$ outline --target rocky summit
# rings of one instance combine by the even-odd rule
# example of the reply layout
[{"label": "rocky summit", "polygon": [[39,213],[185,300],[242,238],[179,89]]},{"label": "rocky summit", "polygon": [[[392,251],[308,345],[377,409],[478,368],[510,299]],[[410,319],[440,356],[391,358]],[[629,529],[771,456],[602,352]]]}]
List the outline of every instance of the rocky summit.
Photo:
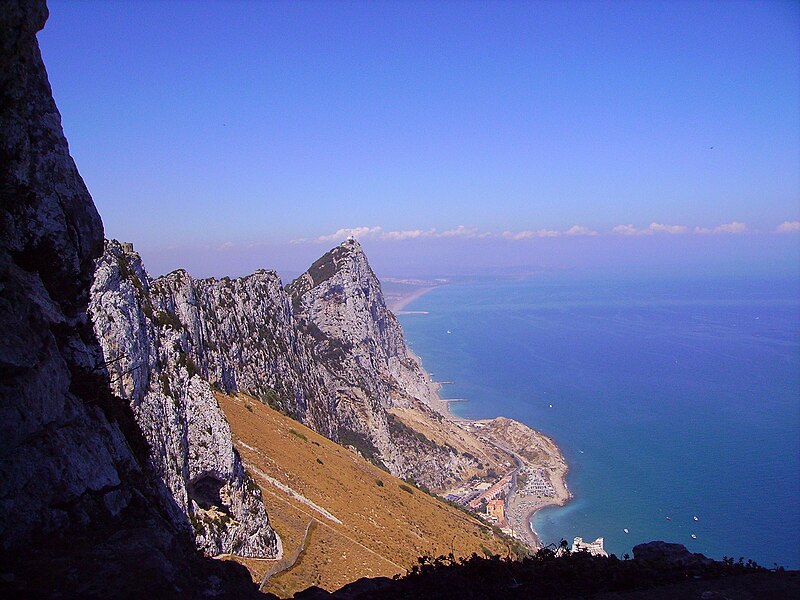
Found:
[{"label": "rocky summit", "polygon": [[335,413],[339,440],[384,465],[396,476],[410,478],[431,488],[442,489],[460,480],[469,467],[475,467],[478,461],[452,448],[419,435],[418,427],[407,427],[390,409],[412,409],[433,421],[442,419],[430,406],[436,390],[417,358],[408,349],[399,322],[386,306],[378,279],[373,272],[361,247],[355,239],[349,239],[320,258],[302,275],[287,286],[300,328],[306,335],[313,355],[321,367]]},{"label": "rocky summit", "polygon": [[238,312],[224,310],[225,302],[233,296],[224,282],[217,286],[196,284],[183,270],[151,283],[138,254],[130,246],[108,241],[105,252],[97,263],[89,310],[100,341],[113,392],[129,402],[139,426],[150,445],[150,461],[170,491],[181,520],[192,528],[198,547],[211,556],[227,552],[250,557],[278,557],[281,552],[280,541],[271,528],[258,488],[249,478],[232,443],[230,427],[218,407],[209,380],[218,385],[235,386],[242,382],[258,381],[252,389],[263,392],[267,384],[252,375],[255,369],[264,369],[271,357],[257,346],[249,356],[243,356],[244,339],[237,315],[276,314],[265,290],[275,287],[271,276],[259,273],[250,278],[254,296],[237,294]]}]

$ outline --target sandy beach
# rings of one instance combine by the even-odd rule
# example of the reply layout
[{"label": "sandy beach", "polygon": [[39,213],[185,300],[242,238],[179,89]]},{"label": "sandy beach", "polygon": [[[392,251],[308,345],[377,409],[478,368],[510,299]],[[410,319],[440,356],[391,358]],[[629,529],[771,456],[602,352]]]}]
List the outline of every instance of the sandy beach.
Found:
[{"label": "sandy beach", "polygon": [[509,494],[506,513],[509,524],[518,534],[523,537],[530,546],[537,549],[543,547],[541,542],[531,525],[531,520],[537,511],[550,506],[563,506],[573,497],[565,484],[566,469],[550,473],[550,479],[556,492],[555,497],[545,498],[522,495],[518,489]]},{"label": "sandy beach", "polygon": [[[409,304],[438,286],[431,286],[429,287],[423,287],[414,289],[411,293],[400,296],[390,299],[387,307],[395,314],[410,314],[402,310]],[[418,314],[425,314],[425,311],[409,311]]]},{"label": "sandy beach", "polygon": [[[482,438],[488,443],[495,445],[499,450],[513,455],[518,466],[511,471],[513,484],[506,496],[506,518],[510,529],[530,547],[535,550],[543,547],[541,542],[531,525],[531,520],[537,511],[550,506],[564,506],[572,497],[565,480],[568,468],[555,443],[548,437],[536,432],[536,435],[547,441],[552,449],[547,466],[531,463],[504,443],[497,442],[487,437]],[[528,495],[518,487],[516,474],[530,463],[535,467],[544,466],[555,492],[555,496],[547,497]],[[454,400],[442,399],[439,394],[441,383],[431,381],[431,392],[432,408],[449,420],[461,426],[474,426],[478,421],[463,418],[452,413],[450,406],[452,402],[463,402],[463,399]]]}]

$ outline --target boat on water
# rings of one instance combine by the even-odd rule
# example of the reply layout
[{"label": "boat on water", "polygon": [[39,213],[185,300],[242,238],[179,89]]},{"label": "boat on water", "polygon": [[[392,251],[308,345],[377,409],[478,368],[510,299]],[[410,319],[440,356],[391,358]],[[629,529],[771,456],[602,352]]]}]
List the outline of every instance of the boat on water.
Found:
[{"label": "boat on water", "polygon": [[696,516],[694,516],[693,519],[695,521],[699,521],[699,518]]},{"label": "boat on water", "polygon": [[691,533],[691,538],[693,539],[697,539],[697,535],[693,533],[692,535]]},{"label": "boat on water", "polygon": [[629,532],[628,528],[625,528],[623,529],[624,533],[628,534]]}]

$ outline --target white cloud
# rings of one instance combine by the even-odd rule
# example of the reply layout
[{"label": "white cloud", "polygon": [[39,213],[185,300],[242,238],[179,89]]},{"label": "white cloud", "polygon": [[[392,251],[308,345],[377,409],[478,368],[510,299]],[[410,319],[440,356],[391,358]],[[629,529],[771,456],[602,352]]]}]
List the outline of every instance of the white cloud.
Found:
[{"label": "white cloud", "polygon": [[444,231],[440,233],[436,234],[436,237],[476,237],[478,234],[477,229],[472,227],[467,227],[460,225],[453,229]]},{"label": "white cloud", "polygon": [[673,235],[678,234],[689,233],[689,227],[682,225],[670,225],[653,222],[647,228],[639,229],[631,224],[623,225],[617,225],[612,229],[612,233],[620,235],[638,236],[649,235],[660,233]]},{"label": "white cloud", "polygon": [[504,231],[500,237],[511,240],[520,240],[536,238],[550,238],[564,236],[580,236],[589,235],[593,236],[598,234],[597,232],[581,225],[575,225],[564,231],[548,229],[512,231]]},{"label": "white cloud", "polygon": [[[342,228],[333,233],[319,236],[315,238],[303,238],[291,240],[291,244],[310,243],[338,243],[349,237],[386,241],[398,241],[431,238],[453,238],[476,239],[499,238],[515,241],[540,238],[552,238],[566,236],[587,236],[610,235],[637,236],[668,235],[681,235],[693,232],[697,234],[742,234],[750,231],[744,223],[734,221],[711,228],[699,227],[692,229],[685,225],[653,222],[645,228],[638,228],[631,224],[620,224],[605,232],[599,232],[583,225],[576,225],[564,230],[547,229],[511,231],[506,230],[499,234],[489,231],[481,231],[476,228],[462,225],[447,230],[427,229],[385,230],[382,226]],[[777,227],[776,231],[782,233],[800,231],[800,221],[786,221]],[[221,248],[228,248],[232,244],[226,243]]]},{"label": "white cloud", "polygon": [[381,226],[367,227],[343,228],[333,233],[319,236],[315,238],[302,238],[291,240],[292,244],[311,243],[333,243],[341,241],[349,237],[360,239],[371,239],[391,241],[425,238],[453,238],[457,237],[468,238],[484,238],[494,236],[491,232],[480,233],[476,228],[461,225],[452,229],[440,231],[434,228],[426,230],[419,229],[407,230],[386,231]]},{"label": "white cloud", "polygon": [[775,230],[779,233],[787,233],[796,232],[800,231],[800,221],[785,221],[779,225]]},{"label": "white cloud", "polygon": [[648,228],[649,232],[656,233],[679,234],[683,234],[688,232],[689,228],[683,225],[671,225],[661,224],[653,222]]},{"label": "white cloud", "polygon": [[394,240],[414,239],[424,237],[430,237],[435,233],[435,229],[424,231],[426,230],[415,229],[417,230],[390,231],[382,234],[381,239]]},{"label": "white cloud", "polygon": [[351,237],[365,239],[378,236],[382,233],[382,229],[379,225],[374,227],[367,227],[345,228],[340,229],[333,233],[328,235],[319,236],[317,239],[318,242],[336,242]]},{"label": "white cloud", "polygon": [[504,231],[501,235],[502,238],[513,240],[519,240],[535,238],[557,237],[563,234],[562,232],[555,230],[548,230],[543,229],[539,230],[523,230],[518,232]]},{"label": "white cloud", "polygon": [[373,238],[379,236],[383,231],[382,227],[378,226],[372,227],[341,228],[333,233],[319,236],[315,238],[301,238],[290,240],[291,244],[316,243],[324,243],[339,242],[351,237],[363,239]]},{"label": "white cloud", "polygon": [[623,235],[642,235],[643,231],[637,229],[631,224],[626,225],[617,225],[612,229],[612,233]]},{"label": "white cloud", "polygon": [[716,227],[712,228],[695,227],[694,232],[697,234],[739,234],[744,233],[748,230],[744,223],[734,221],[730,223],[720,225]]},{"label": "white cloud", "polygon": [[583,236],[588,235],[592,236],[597,235],[597,232],[588,228],[584,226],[579,225],[575,225],[570,228],[564,232],[564,235],[573,236]]}]

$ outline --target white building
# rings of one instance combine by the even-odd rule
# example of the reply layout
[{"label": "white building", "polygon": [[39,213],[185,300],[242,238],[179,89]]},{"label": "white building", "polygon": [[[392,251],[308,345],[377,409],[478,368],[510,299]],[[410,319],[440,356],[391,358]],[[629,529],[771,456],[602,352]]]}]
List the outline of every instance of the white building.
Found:
[{"label": "white building", "polygon": [[590,555],[607,557],[608,555],[604,548],[604,538],[602,537],[597,538],[594,542],[584,542],[583,537],[575,537],[573,543],[572,552],[585,551],[590,553]]}]

